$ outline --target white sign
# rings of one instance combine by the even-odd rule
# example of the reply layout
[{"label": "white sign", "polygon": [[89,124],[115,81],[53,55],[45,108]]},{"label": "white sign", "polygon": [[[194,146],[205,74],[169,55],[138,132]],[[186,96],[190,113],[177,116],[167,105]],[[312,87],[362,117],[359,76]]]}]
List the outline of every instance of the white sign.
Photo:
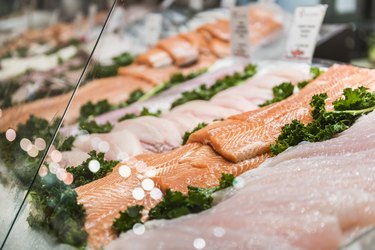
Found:
[{"label": "white sign", "polygon": [[250,57],[250,53],[249,20],[249,12],[248,7],[236,7],[231,9],[230,32],[231,30],[231,53],[233,56],[237,56],[249,58]]},{"label": "white sign", "polygon": [[300,61],[310,63],[312,60],[313,55],[320,28],[325,15],[327,9],[327,5],[317,5],[319,6],[305,7],[297,7],[294,14],[293,23],[287,40],[286,51],[286,59]]},{"label": "white sign", "polygon": [[197,11],[201,11],[204,7],[204,1],[202,0],[190,0],[189,3],[189,7],[194,10]]},{"label": "white sign", "polygon": [[224,8],[231,8],[235,6],[236,6],[236,0],[221,0],[221,7]]},{"label": "white sign", "polygon": [[161,32],[162,30],[162,21],[163,19],[161,14],[153,13],[149,13],[151,14],[147,14],[145,21],[145,29],[146,41],[147,45],[153,45],[159,41]]}]

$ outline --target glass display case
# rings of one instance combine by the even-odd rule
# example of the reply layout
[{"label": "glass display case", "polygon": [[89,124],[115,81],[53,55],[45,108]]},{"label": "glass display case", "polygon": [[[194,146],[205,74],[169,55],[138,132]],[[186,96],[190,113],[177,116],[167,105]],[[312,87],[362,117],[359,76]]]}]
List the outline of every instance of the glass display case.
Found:
[{"label": "glass display case", "polygon": [[[365,128],[369,136],[352,134],[368,123],[375,105],[375,96],[361,88],[359,98],[367,97],[368,103],[349,106],[355,110],[353,117],[321,118],[334,108],[344,89],[340,83],[352,77],[369,89],[375,90],[374,72],[333,61],[315,59],[312,63],[286,61],[283,55],[294,14],[283,9],[283,1],[219,1],[124,1],[118,0],[74,1],[62,0],[53,2],[41,1],[0,3],[8,12],[0,12],[0,114],[0,235],[1,249],[183,249],[311,249],[371,249],[374,241],[372,187],[351,180],[339,170],[330,172],[337,164],[332,157],[342,156],[341,162],[352,154],[354,160],[364,156],[369,162],[363,164],[371,170],[372,143],[369,138],[375,133],[369,127]],[[232,57],[231,36],[231,8],[237,5],[246,10],[245,27],[249,30],[250,58]],[[318,46],[341,39],[337,35],[348,26],[328,25],[321,30]],[[293,144],[289,141],[276,144],[288,128],[296,133],[312,133],[307,137],[292,136],[297,142]],[[319,114],[315,114],[313,94],[322,94],[321,89],[328,93]],[[346,137],[351,139],[355,149],[338,148]],[[327,123],[314,130],[307,125],[319,119]],[[358,167],[358,175],[343,163],[353,177],[363,175],[367,169]],[[325,151],[309,151],[312,144],[334,149]],[[263,137],[253,134],[244,141],[239,134],[247,135],[255,128]],[[331,185],[327,178],[329,174],[343,178]],[[263,116],[263,112],[275,112],[273,119]],[[354,89],[360,86],[350,82],[345,85]],[[338,91],[332,91],[329,82],[336,84]],[[317,52],[327,53],[327,48],[318,47]],[[311,167],[321,167],[314,176]],[[370,173],[362,183],[370,183]],[[254,149],[257,153],[249,152],[251,142]],[[350,31],[341,37],[350,39]],[[325,109],[325,101],[332,106]],[[296,119],[287,118],[289,112]],[[349,188],[346,182],[357,186]],[[287,101],[301,99],[291,104]],[[282,153],[286,148],[298,145]]]}]

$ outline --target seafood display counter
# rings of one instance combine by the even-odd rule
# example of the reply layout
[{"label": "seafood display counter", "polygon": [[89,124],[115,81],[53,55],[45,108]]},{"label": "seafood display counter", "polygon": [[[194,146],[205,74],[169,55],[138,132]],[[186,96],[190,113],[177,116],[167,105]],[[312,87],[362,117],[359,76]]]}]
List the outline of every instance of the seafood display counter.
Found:
[{"label": "seafood display counter", "polygon": [[[126,4],[121,1],[111,1],[100,11],[91,5],[85,17],[76,18],[73,23],[61,23],[20,34],[4,43],[1,50],[0,87],[0,212],[0,240],[2,249],[277,249],[371,249],[374,243],[375,208],[374,171],[375,70],[319,60],[308,63],[283,60],[282,55],[292,16],[275,3],[263,2],[246,5],[251,58],[243,58],[231,56],[231,22],[228,8],[219,8],[197,12],[177,5],[167,8],[163,5]],[[179,16],[185,22],[177,22]]]}]

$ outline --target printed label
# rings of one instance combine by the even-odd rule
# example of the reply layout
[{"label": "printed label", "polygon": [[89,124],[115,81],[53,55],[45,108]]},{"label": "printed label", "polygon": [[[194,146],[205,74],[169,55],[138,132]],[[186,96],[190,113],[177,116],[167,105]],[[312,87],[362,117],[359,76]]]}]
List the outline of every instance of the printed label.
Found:
[{"label": "printed label", "polygon": [[249,34],[249,14],[248,7],[236,7],[231,9],[231,18],[230,22],[231,38],[231,53],[233,56],[237,56],[249,58],[250,56],[250,46],[249,41],[250,43]]},{"label": "printed label", "polygon": [[145,21],[145,27],[146,41],[147,45],[153,45],[159,41],[162,27],[162,16],[159,14],[153,13],[149,13],[151,14],[147,14]]},{"label": "printed label", "polygon": [[189,3],[189,7],[194,10],[199,11],[200,11],[204,8],[204,4],[203,0],[190,0]]},{"label": "printed label", "polygon": [[236,6],[236,0],[222,0],[221,3],[221,7],[224,8],[231,8],[235,6]]},{"label": "printed label", "polygon": [[295,11],[293,19],[293,23],[287,40],[286,51],[286,58],[290,60],[295,60],[297,61],[311,63],[319,31],[327,9],[327,5],[317,5],[319,6],[305,7],[297,7]]}]

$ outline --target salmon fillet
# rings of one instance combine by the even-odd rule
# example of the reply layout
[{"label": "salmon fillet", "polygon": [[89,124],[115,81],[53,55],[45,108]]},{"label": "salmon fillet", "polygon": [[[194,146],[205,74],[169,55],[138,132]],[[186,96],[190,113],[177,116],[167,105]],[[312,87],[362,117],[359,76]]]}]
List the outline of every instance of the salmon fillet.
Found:
[{"label": "salmon fillet", "polygon": [[185,40],[178,36],[174,36],[163,40],[161,41],[157,44],[157,48],[163,49],[165,51],[173,58],[174,62],[177,66],[186,66],[191,64],[197,61],[199,56],[199,52],[195,47]]},{"label": "salmon fillet", "polygon": [[358,68],[351,66],[337,65],[332,67],[325,73],[305,87],[302,91],[290,97],[283,101],[259,109],[233,116],[227,120],[210,125],[196,132],[191,135],[188,142],[198,142],[211,145],[218,153],[227,159],[234,162],[239,162],[269,151],[269,146],[273,143],[280,133],[283,126],[295,119],[299,120],[306,125],[312,120],[309,103],[313,95],[326,92],[329,97],[328,103],[340,97],[344,88],[356,88],[360,86],[364,86],[374,90],[375,86],[375,72],[371,70]]},{"label": "salmon fillet", "polygon": [[215,54],[217,57],[222,58],[226,57],[230,55],[230,45],[228,42],[215,38],[213,38],[209,44],[209,48],[213,54]]},{"label": "salmon fillet", "polygon": [[124,76],[130,76],[138,78],[151,83],[153,85],[155,85],[160,84],[169,80],[171,75],[179,70],[174,66],[170,66],[164,67],[160,69],[150,67],[146,65],[137,64],[133,64],[125,67],[120,67],[118,70],[118,74]]},{"label": "salmon fillet", "polygon": [[227,20],[218,20],[217,22],[213,23],[206,24],[204,25],[199,28],[198,29],[199,32],[208,32],[212,37],[217,38],[224,41],[228,41],[229,43],[230,37],[230,30],[229,21]]},{"label": "salmon fillet", "polygon": [[149,66],[151,67],[158,68],[167,66],[171,65],[173,61],[171,57],[164,50],[156,48],[151,48],[150,50],[144,53],[137,57],[136,62],[140,64],[144,64]]},{"label": "salmon fillet", "polygon": [[[115,104],[120,102],[126,100],[131,92],[139,88],[147,91],[152,87],[150,84],[140,79],[134,78],[130,76],[116,76],[114,77],[104,78],[91,81],[78,89],[63,123],[70,124],[76,121],[79,116],[80,107],[89,101],[96,103],[101,100],[106,99],[111,103]],[[49,120],[51,120],[56,117],[61,117],[65,109],[72,94],[72,92],[61,95],[42,99],[3,110],[3,114],[0,120],[0,131],[4,131],[10,127],[16,127],[17,124],[26,122],[29,118],[32,115]]]},{"label": "salmon fillet", "polygon": [[[164,191],[168,188],[186,193],[188,185],[200,187],[213,187],[219,184],[222,173],[231,173],[237,176],[245,171],[256,167],[269,157],[267,154],[236,164],[227,161],[213,151],[209,146],[196,143],[191,143],[168,153],[156,154],[148,154],[140,155],[125,163],[120,164],[114,168],[113,172],[103,178],[75,189],[78,195],[78,203],[83,204],[87,214],[85,225],[85,229],[89,235],[88,240],[89,245],[96,249],[106,244],[116,236],[111,227],[114,219],[118,217],[120,211],[126,210],[127,207],[137,204],[143,205],[147,211],[157,204],[160,200],[154,200],[150,195],[149,191],[145,191],[145,197],[139,201],[135,200],[131,192],[136,188],[141,186],[141,181],[150,171],[154,171],[155,175],[151,178],[154,180],[155,186]],[[127,178],[120,175],[119,171],[123,164],[131,168],[131,175]]]},{"label": "salmon fillet", "polygon": [[201,33],[197,32],[191,32],[187,33],[182,33],[178,36],[180,37],[188,42],[196,49],[201,53],[206,54],[210,52],[208,48],[208,44],[205,38]]}]

